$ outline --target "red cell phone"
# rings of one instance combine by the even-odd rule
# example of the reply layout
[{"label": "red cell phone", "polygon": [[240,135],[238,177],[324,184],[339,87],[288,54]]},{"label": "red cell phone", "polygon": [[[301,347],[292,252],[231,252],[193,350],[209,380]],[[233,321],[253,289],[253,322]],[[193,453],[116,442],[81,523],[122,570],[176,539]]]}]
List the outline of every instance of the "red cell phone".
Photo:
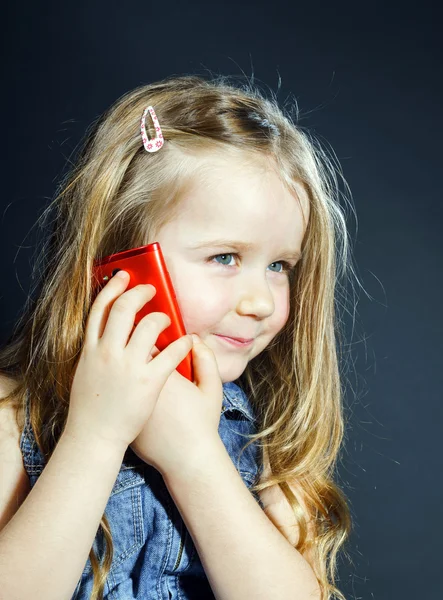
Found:
[{"label": "red cell phone", "polygon": [[[126,270],[130,276],[130,281],[126,289],[128,290],[139,284],[152,284],[156,289],[156,295],[138,311],[135,318],[134,327],[146,315],[152,312],[164,312],[171,318],[171,325],[160,333],[155,344],[160,351],[167,347],[170,343],[187,333],[185,329],[173,286],[159,243],[155,242],[148,245],[116,253],[94,262],[93,271],[93,285],[97,292],[120,270]],[[193,372],[191,356],[191,351],[177,367],[177,371],[193,382]]]}]

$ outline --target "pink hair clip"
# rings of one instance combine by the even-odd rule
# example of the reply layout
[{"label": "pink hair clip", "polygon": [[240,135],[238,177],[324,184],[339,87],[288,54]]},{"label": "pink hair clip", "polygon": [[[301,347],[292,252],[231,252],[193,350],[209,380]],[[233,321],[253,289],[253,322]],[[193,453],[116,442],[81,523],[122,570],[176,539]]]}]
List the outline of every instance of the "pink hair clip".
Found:
[{"label": "pink hair clip", "polygon": [[[144,111],[141,121],[141,134],[145,150],[151,153],[156,152],[163,146],[164,142],[162,131],[156,115],[154,110],[152,106],[148,106]],[[145,122],[146,117],[148,110],[151,115],[154,127],[156,131],[156,135],[154,139],[149,140],[147,136]]]}]

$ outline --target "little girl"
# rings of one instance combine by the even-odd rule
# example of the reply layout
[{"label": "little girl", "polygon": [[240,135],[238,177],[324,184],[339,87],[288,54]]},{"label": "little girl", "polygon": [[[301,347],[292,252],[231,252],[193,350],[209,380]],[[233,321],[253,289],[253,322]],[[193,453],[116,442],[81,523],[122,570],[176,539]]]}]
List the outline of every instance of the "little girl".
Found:
[{"label": "little girl", "polygon": [[[346,497],[333,480],[344,431],[335,306],[338,274],[347,272],[349,257],[345,219],[339,205],[335,171],[325,155],[281,108],[251,85],[239,86],[220,76],[211,80],[185,75],[139,87],[117,100],[91,128],[76,162],[53,203],[56,213],[52,234],[41,251],[36,301],[26,306],[12,336],[0,353],[0,452],[2,487],[0,494],[0,575],[2,599],[155,599],[290,600],[345,598],[335,585],[338,553],[352,530]],[[157,293],[151,284],[128,287],[130,275],[122,269],[94,296],[91,273],[96,259],[156,241],[161,245],[188,334],[158,352],[156,338],[171,322],[163,312],[150,313],[134,327],[135,314]],[[194,383],[174,370],[188,353],[192,352]]]}]

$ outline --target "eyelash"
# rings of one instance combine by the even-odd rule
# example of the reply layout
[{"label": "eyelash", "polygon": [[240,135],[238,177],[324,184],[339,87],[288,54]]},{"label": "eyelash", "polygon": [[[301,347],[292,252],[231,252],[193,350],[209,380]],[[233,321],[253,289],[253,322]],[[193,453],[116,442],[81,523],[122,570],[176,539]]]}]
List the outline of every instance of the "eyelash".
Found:
[{"label": "eyelash", "polygon": [[[294,270],[296,265],[293,266],[288,262],[284,260],[276,261],[270,264],[278,264],[278,263],[282,264],[282,271],[273,271],[280,274],[286,273],[289,274]],[[237,257],[241,256],[237,253],[222,253],[220,254],[214,255],[208,258],[208,262],[212,262],[216,258],[223,256],[233,256]],[[216,263],[226,267],[230,267],[233,265],[224,265],[220,263]]]}]

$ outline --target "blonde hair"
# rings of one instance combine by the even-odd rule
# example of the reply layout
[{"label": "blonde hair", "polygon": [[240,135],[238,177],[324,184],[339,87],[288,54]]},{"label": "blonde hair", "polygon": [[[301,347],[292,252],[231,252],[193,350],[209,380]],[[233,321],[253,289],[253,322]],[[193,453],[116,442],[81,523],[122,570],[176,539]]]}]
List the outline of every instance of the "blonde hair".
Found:
[{"label": "blonde hair", "polygon": [[[88,130],[74,166],[61,182],[54,199],[41,217],[56,209],[52,230],[37,257],[34,270],[36,301],[29,298],[9,340],[0,353],[0,370],[16,379],[19,385],[2,402],[13,399],[23,408],[27,391],[31,400],[30,417],[38,445],[47,462],[65,426],[73,375],[83,344],[86,320],[92,303],[91,274],[94,259],[151,242],[158,228],[175,216],[181,194],[198,170],[200,156],[209,152],[236,152],[249,158],[271,157],[277,165],[283,181],[296,196],[296,186],[302,184],[310,201],[310,215],[302,247],[302,257],[291,280],[291,307],[288,322],[272,343],[249,363],[238,381],[250,398],[258,417],[258,431],[247,443],[257,442],[273,473],[252,489],[256,491],[278,484],[293,510],[301,531],[296,549],[312,553],[316,575],[325,600],[332,596],[345,600],[336,584],[337,556],[351,532],[351,518],[345,495],[333,480],[344,433],[343,391],[338,358],[344,338],[337,309],[346,292],[340,279],[354,274],[344,212],[340,204],[339,183],[340,170],[319,143],[296,123],[299,116],[279,107],[275,96],[268,97],[254,84],[233,82],[220,75],[209,80],[196,76],[181,76],[138,87],[119,98]],[[93,599],[101,598],[112,561],[113,544],[109,524],[104,513],[98,531],[107,540],[104,561],[99,561],[92,548],[90,554],[94,577]],[[166,143],[159,152],[150,155],[144,150],[139,128],[141,115],[148,104],[154,106]],[[305,511],[288,485],[297,481],[309,513]],[[156,136],[149,119],[146,124],[149,137]]]}]

